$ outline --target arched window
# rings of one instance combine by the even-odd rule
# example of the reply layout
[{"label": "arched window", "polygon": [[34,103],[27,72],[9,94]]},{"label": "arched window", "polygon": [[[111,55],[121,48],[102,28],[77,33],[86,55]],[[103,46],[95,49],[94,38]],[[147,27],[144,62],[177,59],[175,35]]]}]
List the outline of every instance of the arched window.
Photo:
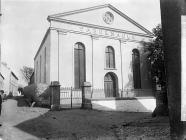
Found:
[{"label": "arched window", "polygon": [[133,52],[132,56],[132,60],[133,74],[134,88],[137,89],[141,88],[141,81],[140,66],[140,54],[138,50],[139,49],[133,49],[132,52]]},{"label": "arched window", "polygon": [[107,46],[105,50],[106,62],[106,68],[115,68],[115,55],[113,47],[109,46]]},{"label": "arched window", "polygon": [[75,44],[74,51],[74,87],[78,89],[81,88],[81,87],[83,83],[84,82],[86,81],[86,77],[85,64],[85,48],[83,43],[79,42]]}]

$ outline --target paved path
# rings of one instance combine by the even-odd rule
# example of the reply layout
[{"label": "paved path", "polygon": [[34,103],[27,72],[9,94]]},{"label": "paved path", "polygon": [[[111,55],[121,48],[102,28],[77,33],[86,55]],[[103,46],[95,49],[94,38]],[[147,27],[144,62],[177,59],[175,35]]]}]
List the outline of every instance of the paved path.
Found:
[{"label": "paved path", "polygon": [[[38,140],[39,138],[23,131],[15,127],[13,127],[22,122],[26,120],[30,118],[26,115],[25,117],[20,114],[20,110],[17,106],[17,101],[15,100],[10,99],[4,102],[3,101],[2,115],[0,119],[2,124],[1,128],[0,129],[0,135],[3,140]],[[31,118],[32,117],[34,117],[32,116],[29,117]],[[36,118],[37,116],[37,115],[35,116]]]}]

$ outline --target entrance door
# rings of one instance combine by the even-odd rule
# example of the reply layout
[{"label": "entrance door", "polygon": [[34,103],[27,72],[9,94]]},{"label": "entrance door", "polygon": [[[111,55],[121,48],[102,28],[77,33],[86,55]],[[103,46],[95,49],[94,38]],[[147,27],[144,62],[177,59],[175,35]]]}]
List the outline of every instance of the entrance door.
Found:
[{"label": "entrance door", "polygon": [[76,89],[80,89],[83,83],[84,82],[86,81],[85,70],[85,48],[83,44],[79,42],[75,44],[74,53],[74,85]]},{"label": "entrance door", "polygon": [[107,73],[104,78],[104,85],[105,97],[116,97],[116,78],[111,74],[113,73]]}]

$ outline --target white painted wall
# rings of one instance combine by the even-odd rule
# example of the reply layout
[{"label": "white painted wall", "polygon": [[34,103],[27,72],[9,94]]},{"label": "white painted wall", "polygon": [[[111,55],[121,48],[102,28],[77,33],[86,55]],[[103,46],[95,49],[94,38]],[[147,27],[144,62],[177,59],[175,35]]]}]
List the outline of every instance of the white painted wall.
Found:
[{"label": "white painted wall", "polygon": [[[34,74],[35,78],[34,76],[35,83],[45,83],[49,84],[51,80],[50,79],[50,57],[51,53],[50,48],[51,47],[50,40],[50,33],[51,35],[50,31],[47,31],[47,32],[44,39],[42,45],[41,43],[40,49],[34,60],[34,72],[35,70]],[[45,60],[46,62],[46,76],[45,73],[44,71],[45,67]],[[46,61],[45,58],[45,47],[46,49]],[[46,77],[46,81],[45,82],[45,77]],[[40,75],[41,73],[41,77],[40,79]],[[38,67],[37,65],[38,62]],[[40,60],[41,57],[41,61]],[[39,63],[41,62],[41,64]]]},{"label": "white painted wall", "polygon": [[50,48],[50,59],[51,57],[50,62],[50,81],[58,81],[58,32],[55,30],[50,30],[50,37],[51,41]]},{"label": "white painted wall", "polygon": [[74,87],[74,47],[77,42],[80,42],[84,44],[85,46],[86,67],[86,81],[92,81],[91,77],[92,69],[92,65],[91,46],[91,37],[89,36],[82,35],[78,34],[68,33],[65,35],[60,33],[59,36],[59,80],[62,86],[67,87]]},{"label": "white painted wall", "polygon": [[[42,83],[44,78],[44,68],[43,64],[44,56],[44,48],[47,47],[47,83],[50,83],[52,81],[59,81],[62,87],[74,87],[74,46],[77,42],[81,42],[85,45],[86,67],[86,81],[91,83],[94,88],[104,89],[104,77],[108,72],[112,72],[116,74],[118,78],[118,89],[133,89],[133,81],[132,58],[132,50],[135,48],[140,50],[143,46],[139,42],[144,40],[148,41],[151,37],[144,37],[146,36],[144,32],[133,24],[124,19],[119,15],[115,12],[111,10],[113,13],[115,18],[113,24],[107,25],[103,20],[101,15],[105,12],[110,10],[109,8],[105,8],[93,11],[89,13],[75,14],[71,16],[63,17],[65,19],[76,20],[82,22],[86,19],[91,23],[101,27],[101,29],[93,29],[97,27],[81,27],[84,25],[77,25],[69,23],[58,22],[54,21],[51,22],[50,31],[46,37],[35,59],[35,72],[38,74],[35,74],[35,82],[38,81]],[[107,69],[105,66],[105,48],[108,46],[113,46],[115,53],[115,69]],[[149,82],[146,78],[147,71],[143,70],[141,73],[142,88],[150,89]],[[140,33],[138,35],[130,34],[118,31],[118,28],[121,29]],[[96,12],[98,16],[90,19],[90,15],[96,15]],[[41,69],[40,68],[40,55],[42,59]],[[119,39],[124,39],[124,42],[120,43]],[[130,35],[131,38],[123,37],[123,35],[126,36]],[[108,27],[113,28],[112,31],[108,30]],[[41,70],[41,82],[39,79],[40,74],[39,76]],[[115,33],[113,37],[111,32]],[[125,27],[121,27],[121,25],[125,25]],[[123,75],[123,83],[122,80],[122,73]],[[103,33],[99,34],[101,30]],[[120,44],[121,46],[121,53],[120,50]],[[91,58],[93,53],[93,59]],[[120,59],[122,54],[122,60]],[[38,67],[36,66],[38,61]],[[116,29],[115,32],[113,29]],[[144,35],[140,34],[144,33]]]},{"label": "white painted wall", "polygon": [[[91,36],[67,32],[59,32],[59,33],[55,30],[51,30],[51,58],[50,60],[51,64],[50,68],[51,72],[50,73],[50,77],[51,81],[57,81],[59,77],[60,86],[67,87],[74,87],[74,47],[77,42],[81,42],[85,45],[86,67],[86,81],[92,83],[92,40]],[[121,63],[120,44],[119,40],[105,38],[99,37],[95,37],[97,38],[93,38],[93,88],[104,89],[104,76],[109,72],[113,72],[117,75],[118,79],[118,89],[122,89],[121,67]],[[135,48],[140,50],[141,44],[136,42],[125,42],[121,44],[122,57],[123,75],[123,89],[133,89],[133,84],[132,61],[132,50]],[[105,48],[108,46],[112,46],[115,51],[115,69],[109,69],[105,67]],[[140,38],[144,40],[144,37]],[[140,79],[143,81],[143,77]],[[59,47],[57,46],[59,42]],[[59,62],[59,67],[57,66]],[[59,55],[58,53],[59,50]]]},{"label": "white painted wall", "polygon": [[[118,85],[121,90],[121,69],[120,49],[120,45],[118,40],[109,39],[105,38],[98,38],[100,39],[93,41],[95,42],[94,45],[94,88],[100,88],[104,89],[104,77],[108,72],[112,72],[116,74],[118,78]],[[115,67],[114,69],[110,69],[106,68],[106,61],[105,54],[105,50],[107,46],[112,46],[115,52]]]}]

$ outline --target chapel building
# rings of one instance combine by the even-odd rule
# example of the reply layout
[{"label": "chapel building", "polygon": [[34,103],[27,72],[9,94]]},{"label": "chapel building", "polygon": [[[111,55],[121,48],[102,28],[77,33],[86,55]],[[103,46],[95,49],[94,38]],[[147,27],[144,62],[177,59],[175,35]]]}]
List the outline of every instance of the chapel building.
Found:
[{"label": "chapel building", "polygon": [[152,81],[150,69],[150,65],[147,60],[148,53],[143,51],[143,41],[148,42],[153,38],[153,34],[142,26],[126,15],[111,5],[107,4],[78,10],[51,15],[47,18],[50,23],[50,25],[34,58],[34,83],[44,83],[49,84],[53,81],[59,81],[62,87],[71,87],[77,89],[81,88],[83,82],[90,82],[92,87],[92,98],[126,97],[138,96],[142,97],[153,96],[152,85]]}]

